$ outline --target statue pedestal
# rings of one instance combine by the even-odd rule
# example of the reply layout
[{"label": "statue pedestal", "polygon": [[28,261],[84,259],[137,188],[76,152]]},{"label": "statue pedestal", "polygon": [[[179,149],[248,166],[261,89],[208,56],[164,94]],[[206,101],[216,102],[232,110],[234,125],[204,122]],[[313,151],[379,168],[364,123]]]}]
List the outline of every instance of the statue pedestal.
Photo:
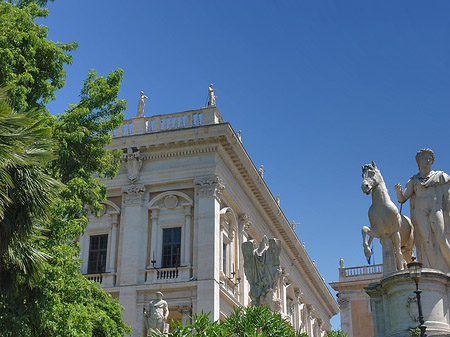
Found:
[{"label": "statue pedestal", "polygon": [[[408,271],[399,271],[385,277],[379,282],[370,284],[365,290],[371,299],[375,337],[410,337],[409,329],[419,325],[418,318],[418,312],[415,291],[415,283],[411,278]],[[437,270],[424,268],[419,283],[419,288],[422,292],[421,297],[422,309],[427,330],[426,331],[428,337],[435,336],[450,336],[450,311],[449,307],[450,295],[450,274],[446,274]]]}]

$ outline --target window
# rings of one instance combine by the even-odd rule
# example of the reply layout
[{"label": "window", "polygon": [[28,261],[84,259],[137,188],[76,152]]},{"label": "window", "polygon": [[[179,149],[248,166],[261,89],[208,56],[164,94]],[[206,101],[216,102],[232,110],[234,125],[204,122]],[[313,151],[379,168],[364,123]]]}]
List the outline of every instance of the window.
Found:
[{"label": "window", "polygon": [[223,243],[222,260],[222,270],[224,274],[226,274],[227,268],[227,244],[225,243]]},{"label": "window", "polygon": [[180,259],[181,237],[181,227],[175,228],[163,229],[163,252],[162,267],[164,268],[171,267],[175,267],[180,265]]},{"label": "window", "polygon": [[108,235],[99,235],[97,236],[91,236],[90,239],[89,260],[88,263],[88,274],[96,274],[105,272],[106,263],[107,245]]}]

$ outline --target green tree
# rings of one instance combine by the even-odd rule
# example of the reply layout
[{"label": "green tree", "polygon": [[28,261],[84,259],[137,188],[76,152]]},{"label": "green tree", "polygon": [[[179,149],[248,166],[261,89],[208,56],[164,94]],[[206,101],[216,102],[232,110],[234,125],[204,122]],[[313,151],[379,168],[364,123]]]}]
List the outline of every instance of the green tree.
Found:
[{"label": "green tree", "polygon": [[348,334],[345,333],[341,330],[333,330],[329,332],[328,332],[325,337],[348,337]]},{"label": "green tree", "polygon": [[7,89],[0,89],[0,229],[0,290],[8,294],[14,292],[18,283],[23,280],[29,285],[40,277],[45,259],[45,254],[37,249],[35,242],[39,236],[40,230],[39,225],[48,220],[52,206],[56,200],[60,184],[45,172],[45,167],[53,156],[50,128],[46,125],[44,117],[37,111],[33,110],[22,113],[16,113],[7,102],[6,97]]},{"label": "green tree", "polygon": [[107,294],[97,285],[80,275],[79,248],[77,242],[71,239],[83,233],[87,220],[88,208],[94,211],[100,210],[100,202],[106,199],[105,190],[98,177],[110,177],[116,174],[118,167],[118,162],[114,160],[120,154],[105,150],[104,146],[111,140],[110,131],[120,125],[123,117],[122,112],[126,107],[125,101],[117,99],[120,86],[123,76],[122,69],[111,72],[108,77],[100,77],[92,70],[84,83],[79,103],[70,106],[65,113],[52,120],[53,137],[56,141],[55,151],[58,156],[48,167],[49,172],[66,186],[60,192],[60,200],[51,207],[52,217],[47,226],[46,239],[39,241],[35,244],[51,258],[45,263],[45,271],[39,281],[35,283],[31,289],[24,284],[20,284],[18,295],[11,298],[0,296],[0,330],[7,336],[81,336],[122,336],[130,332],[130,328],[125,325],[121,317],[122,308],[117,301]]},{"label": "green tree", "polygon": [[[111,141],[110,132],[122,122],[126,102],[117,99],[124,72],[120,69],[112,72],[106,77],[98,76],[94,70],[90,72],[81,91],[79,102],[71,106],[56,118],[45,112],[45,105],[64,84],[65,73],[63,67],[72,62],[72,56],[67,54],[76,47],[76,43],[62,44],[47,40],[47,27],[38,25],[34,19],[47,16],[48,11],[38,6],[46,4],[47,0],[18,0],[0,1],[0,81],[12,87],[8,94],[10,104],[15,110],[30,111],[21,121],[18,114],[11,120],[0,120],[0,158],[4,159],[0,165],[0,239],[8,255],[1,255],[0,283],[14,284],[16,292],[0,291],[0,330],[3,336],[123,336],[131,331],[121,318],[122,308],[119,303],[97,285],[80,275],[79,248],[76,237],[84,232],[88,210],[99,212],[106,191],[98,178],[113,177],[117,172],[119,165],[116,159],[120,153],[105,150],[105,146]],[[54,185],[53,192],[58,192],[58,199],[46,197],[47,186],[37,184],[45,177]],[[21,159],[25,152],[32,161],[22,162],[15,166],[13,171],[5,158],[10,155]],[[40,260],[34,266],[40,268],[39,278],[31,278],[30,260]],[[28,200],[30,187],[40,193]],[[8,269],[12,273],[8,283],[4,272]],[[38,231],[38,226],[46,227],[43,232]],[[48,154],[45,162],[38,159]],[[36,107],[42,108],[38,113]]]},{"label": "green tree", "polygon": [[0,83],[11,87],[9,94],[12,107],[16,109],[28,109],[38,107],[45,107],[45,103],[54,98],[55,91],[63,87],[66,74],[63,68],[66,64],[72,64],[72,56],[66,53],[77,48],[77,43],[56,43],[47,39],[48,33],[48,28],[35,22],[35,18],[48,16],[48,10],[40,7],[35,3],[26,4],[32,1],[15,1],[11,3],[7,1],[0,1]]},{"label": "green tree", "polygon": [[[280,315],[274,313],[266,306],[260,307],[245,307],[234,308],[233,313],[222,322],[220,321],[210,322],[209,314],[193,315],[192,318],[193,323],[183,325],[183,322],[176,321],[172,321],[171,333],[169,335],[173,337],[208,337],[212,336],[223,337],[302,337],[306,335],[296,332],[287,320],[281,318]],[[153,337],[161,337],[165,335],[157,332],[153,332]]]}]

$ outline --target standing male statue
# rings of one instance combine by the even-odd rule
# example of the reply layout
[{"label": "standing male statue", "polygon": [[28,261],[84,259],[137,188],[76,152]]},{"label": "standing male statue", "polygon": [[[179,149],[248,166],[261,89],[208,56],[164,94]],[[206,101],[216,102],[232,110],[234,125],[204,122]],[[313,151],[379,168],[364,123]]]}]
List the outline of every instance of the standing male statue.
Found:
[{"label": "standing male statue", "polygon": [[208,88],[208,97],[209,101],[208,102],[208,106],[216,106],[216,102],[215,101],[217,97],[214,94],[215,89],[213,89],[213,85],[212,82]]},{"label": "standing male statue", "polygon": [[450,245],[447,239],[447,234],[450,230],[450,177],[442,171],[432,171],[431,167],[435,159],[434,152],[430,149],[422,149],[416,153],[416,159],[419,169],[419,173],[411,177],[403,191],[401,184],[395,184],[398,200],[401,204],[410,199],[410,205],[411,219],[414,226],[415,234],[415,241],[418,260],[422,262],[425,267],[437,269],[446,273],[450,272]]},{"label": "standing male statue", "polygon": [[163,295],[159,290],[156,294],[157,299],[149,301],[149,308],[146,312],[144,307],[144,314],[146,323],[147,331],[147,336],[150,336],[152,331],[156,331],[157,330],[162,333],[168,333],[168,326],[166,322],[169,312],[168,305],[166,301],[162,299]]},{"label": "standing male statue", "polygon": [[144,115],[144,109],[146,102],[146,101],[148,98],[149,97],[145,96],[143,91],[141,91],[140,94],[138,104],[137,112],[137,116],[135,117],[143,117]]}]

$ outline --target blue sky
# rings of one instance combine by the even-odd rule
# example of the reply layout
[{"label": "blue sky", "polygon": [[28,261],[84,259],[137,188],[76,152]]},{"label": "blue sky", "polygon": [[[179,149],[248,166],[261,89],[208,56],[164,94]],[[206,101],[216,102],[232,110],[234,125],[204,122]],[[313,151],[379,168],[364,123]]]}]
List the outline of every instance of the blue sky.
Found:
[{"label": "blue sky", "polygon": [[[338,259],[343,256],[346,266],[365,265],[360,228],[368,223],[367,211],[372,199],[361,192],[361,166],[374,160],[383,174],[392,199],[396,201],[393,185],[397,182],[404,184],[417,170],[414,155],[420,148],[431,147],[437,156],[434,168],[450,172],[449,140],[450,108],[450,1],[316,1],[284,0],[177,1],[57,0],[49,5],[50,16],[41,22],[48,26],[50,39],[62,42],[78,42],[73,65],[66,68],[68,74],[66,86],[48,106],[53,114],[62,112],[67,104],[76,102],[83,81],[91,67],[103,75],[118,67],[124,69],[125,77],[120,96],[128,101],[127,119],[135,115],[139,91],[143,90],[149,98],[145,112],[146,116],[199,108],[205,105],[208,83],[215,83],[218,107],[223,117],[236,131],[241,130],[243,143],[256,166],[263,164],[266,171],[264,178],[274,195],[281,194],[281,207],[289,220],[299,222],[296,231],[326,282],[338,281]],[[380,247],[375,246],[376,262],[381,263]],[[336,329],[340,325],[336,317],[332,322]],[[409,214],[409,208],[404,206],[404,213]]]}]

